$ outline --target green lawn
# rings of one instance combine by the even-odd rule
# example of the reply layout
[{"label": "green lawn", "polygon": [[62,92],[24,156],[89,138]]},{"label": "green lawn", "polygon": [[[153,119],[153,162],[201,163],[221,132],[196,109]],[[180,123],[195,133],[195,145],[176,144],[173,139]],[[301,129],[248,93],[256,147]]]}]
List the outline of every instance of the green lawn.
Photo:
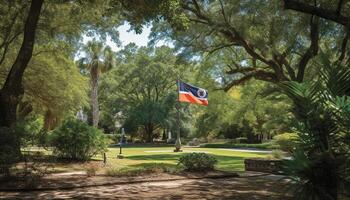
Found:
[{"label": "green lawn", "polygon": [[[181,154],[188,153],[187,151],[203,152],[211,154],[215,156],[218,160],[217,169],[221,170],[230,171],[244,171],[244,159],[254,157],[266,157],[268,154],[256,153],[236,152],[211,148],[183,148],[185,152],[177,153],[171,152],[175,147],[137,147],[123,148],[124,159],[117,159],[116,157],[119,152],[119,148],[117,147],[115,148],[109,148],[109,151],[107,153],[107,161],[109,165],[118,168],[137,168],[141,167],[146,166],[153,163],[162,163],[175,166]],[[100,155],[95,158],[101,160],[102,158]],[[154,152],[156,151],[169,151],[167,152]]]},{"label": "green lawn", "polygon": [[[191,152],[203,152],[214,155],[218,159],[217,169],[227,171],[244,171],[244,158],[261,157],[266,157],[269,155],[265,153],[259,153],[237,152],[219,149],[217,148],[183,148],[184,152],[173,152],[174,147],[158,147],[155,146],[151,147],[127,147],[123,148],[124,159],[117,159],[117,155],[119,154],[119,147],[109,148],[107,154],[107,167],[99,169],[102,170],[111,169],[115,170],[130,171],[142,169],[146,167],[161,163],[162,166],[175,167],[178,161],[179,157],[183,154]],[[52,162],[53,166],[52,172],[66,172],[86,170],[87,163],[75,162],[66,162],[57,160]],[[28,151],[41,151],[47,156],[51,155],[52,151],[47,151],[41,148],[37,148],[33,147]],[[103,161],[102,155],[97,155],[93,160]]]}]

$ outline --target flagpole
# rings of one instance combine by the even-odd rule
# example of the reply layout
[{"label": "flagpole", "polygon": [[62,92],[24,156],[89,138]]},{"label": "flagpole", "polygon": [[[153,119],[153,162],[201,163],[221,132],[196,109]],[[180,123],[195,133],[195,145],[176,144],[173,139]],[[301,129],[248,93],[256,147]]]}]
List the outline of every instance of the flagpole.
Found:
[{"label": "flagpole", "polygon": [[180,80],[178,76],[177,83],[177,87],[178,97],[176,105],[177,113],[177,124],[178,126],[177,135],[176,139],[174,152],[182,152],[181,148],[181,144],[180,133],[181,129],[180,112],[180,103],[179,98],[180,84]]}]

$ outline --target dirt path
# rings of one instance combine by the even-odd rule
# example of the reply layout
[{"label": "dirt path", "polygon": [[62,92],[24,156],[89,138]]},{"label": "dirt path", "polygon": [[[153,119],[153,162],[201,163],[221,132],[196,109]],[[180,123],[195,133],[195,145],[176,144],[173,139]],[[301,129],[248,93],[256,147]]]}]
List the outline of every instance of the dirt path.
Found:
[{"label": "dirt path", "polygon": [[276,177],[270,176],[263,177],[256,177],[209,179],[191,179],[172,181],[149,182],[134,184],[91,187],[68,190],[38,191],[34,192],[0,192],[0,199],[132,199],[136,200],[147,199],[157,199],[161,200],[172,199],[225,199],[260,200],[280,199],[287,200],[292,198],[286,196],[285,185],[284,181],[276,180]]}]

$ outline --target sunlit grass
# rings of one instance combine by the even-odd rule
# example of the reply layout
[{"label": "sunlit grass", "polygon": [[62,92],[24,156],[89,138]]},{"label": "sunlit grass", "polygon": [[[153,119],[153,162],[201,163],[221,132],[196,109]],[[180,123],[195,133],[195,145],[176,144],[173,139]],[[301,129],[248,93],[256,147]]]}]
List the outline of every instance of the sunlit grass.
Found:
[{"label": "sunlit grass", "polygon": [[[121,172],[130,170],[131,171],[140,170],[158,164],[169,167],[176,167],[178,160],[182,154],[193,152],[203,152],[211,154],[217,158],[218,162],[215,169],[226,171],[236,171],[234,172],[244,171],[244,158],[261,157],[266,157],[270,154],[262,153],[239,152],[213,148],[183,148],[184,152],[173,152],[174,147],[126,147],[121,150],[124,156],[123,160],[116,157],[119,153],[119,147],[109,148],[106,154],[107,158],[107,165],[99,171],[106,174],[106,170],[116,170],[116,174],[119,169]],[[51,156],[52,152],[42,149],[31,148],[29,151],[39,151],[52,161],[54,168],[51,172],[61,172],[84,171],[86,163],[78,162],[68,162],[57,160]],[[91,162],[98,161],[99,164],[103,159],[102,155],[98,155],[93,157]]]},{"label": "sunlit grass", "polygon": [[[214,155],[218,160],[217,169],[227,171],[244,171],[244,158],[261,157],[266,157],[267,154],[258,153],[238,152],[209,148],[182,148],[186,151],[178,153],[172,152],[173,147],[148,147],[144,148],[138,147],[140,148],[123,148],[122,153],[123,151],[124,159],[117,159],[117,155],[119,154],[119,148],[109,148],[109,151],[106,153],[107,157],[107,161],[108,165],[118,168],[137,168],[145,164],[152,163],[161,163],[173,165],[175,166],[181,154],[192,152],[205,152]],[[96,159],[102,160],[102,156],[97,156]],[[158,152],[151,152],[156,151]]]}]

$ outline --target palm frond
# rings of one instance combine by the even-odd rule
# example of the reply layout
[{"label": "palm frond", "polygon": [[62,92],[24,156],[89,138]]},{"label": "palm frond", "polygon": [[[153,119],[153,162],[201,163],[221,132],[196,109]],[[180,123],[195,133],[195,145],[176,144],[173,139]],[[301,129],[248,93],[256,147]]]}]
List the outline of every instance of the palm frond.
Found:
[{"label": "palm frond", "polygon": [[320,75],[321,79],[325,82],[326,88],[334,95],[341,96],[345,96],[343,95],[349,96],[350,94],[350,67],[340,64],[336,64],[333,66],[327,66],[322,68]]}]

